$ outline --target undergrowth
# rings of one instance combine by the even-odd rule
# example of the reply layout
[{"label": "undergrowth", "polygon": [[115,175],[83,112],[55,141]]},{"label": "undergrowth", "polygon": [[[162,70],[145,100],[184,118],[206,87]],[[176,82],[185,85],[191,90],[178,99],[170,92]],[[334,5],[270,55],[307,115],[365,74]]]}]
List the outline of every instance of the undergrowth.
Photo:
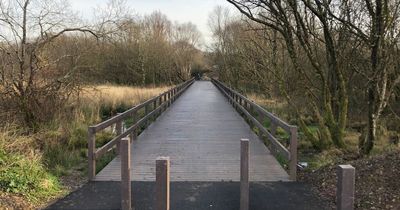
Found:
[{"label": "undergrowth", "polygon": [[6,131],[5,129],[0,132],[0,189],[5,192],[18,194],[23,196],[33,203],[38,203],[39,201],[53,197],[63,192],[62,188],[56,176],[49,172],[43,163],[43,159],[41,155],[34,151],[34,138],[19,133],[14,126],[9,126]]},{"label": "undergrowth", "polygon": [[[78,172],[82,177],[86,177],[87,169],[87,127],[97,123],[148,99],[168,89],[168,87],[156,88],[132,88],[106,85],[93,88],[86,88],[79,98],[72,100],[56,118],[46,124],[42,124],[38,130],[33,133],[10,122],[0,127],[0,191],[20,196],[35,206],[40,206],[52,199],[66,193],[67,186],[63,185],[60,178]],[[101,147],[115,136],[110,129],[96,134],[96,146]],[[116,156],[115,150],[106,154],[97,161],[97,172],[105,166]]]}]

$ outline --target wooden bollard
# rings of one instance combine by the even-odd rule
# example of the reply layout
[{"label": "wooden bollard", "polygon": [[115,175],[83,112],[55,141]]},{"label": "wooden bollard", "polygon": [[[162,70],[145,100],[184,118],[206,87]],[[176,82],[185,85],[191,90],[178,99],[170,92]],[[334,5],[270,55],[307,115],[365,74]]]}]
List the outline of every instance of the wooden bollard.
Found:
[{"label": "wooden bollard", "polygon": [[248,210],[249,208],[249,140],[247,139],[241,139],[241,143],[240,166],[240,210]]},{"label": "wooden bollard", "polygon": [[355,181],[355,169],[353,166],[349,165],[339,165],[337,169],[337,178],[338,176],[337,185],[337,209],[340,210],[353,210],[354,208],[354,203]]},{"label": "wooden bollard", "polygon": [[121,167],[121,208],[124,210],[131,210],[131,204],[132,206],[131,199],[131,178],[130,174],[131,162],[130,154],[131,156],[131,148],[130,139],[128,138],[125,138],[121,139],[120,149]]},{"label": "wooden bollard", "polygon": [[169,210],[170,208],[170,172],[169,170],[170,166],[170,162],[169,157],[158,157],[156,160],[156,210]]}]

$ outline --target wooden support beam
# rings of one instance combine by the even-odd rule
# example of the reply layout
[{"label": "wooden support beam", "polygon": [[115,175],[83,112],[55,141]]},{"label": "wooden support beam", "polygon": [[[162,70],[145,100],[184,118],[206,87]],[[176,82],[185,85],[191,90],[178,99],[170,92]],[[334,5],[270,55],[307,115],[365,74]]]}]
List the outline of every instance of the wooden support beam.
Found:
[{"label": "wooden support beam", "polygon": [[337,178],[338,176],[337,185],[337,209],[340,210],[353,210],[354,208],[354,203],[355,181],[355,169],[353,166],[349,165],[339,165],[337,169]]},{"label": "wooden support beam", "polygon": [[120,150],[121,166],[121,209],[124,210],[130,210],[132,209],[131,196],[131,178],[130,174],[131,164],[131,148],[130,139],[128,138],[124,138],[122,139],[121,140]]},{"label": "wooden support beam", "polygon": [[93,181],[95,179],[96,171],[96,164],[95,153],[96,149],[95,142],[95,136],[96,134],[95,127],[91,126],[88,129],[88,175],[89,181]]},{"label": "wooden support beam", "polygon": [[170,166],[170,162],[169,157],[158,157],[156,160],[156,210],[169,210],[170,208],[170,169],[169,171]]},{"label": "wooden support beam", "polygon": [[241,139],[240,144],[241,144],[240,163],[240,210],[248,210],[249,208],[249,140],[247,139]]}]

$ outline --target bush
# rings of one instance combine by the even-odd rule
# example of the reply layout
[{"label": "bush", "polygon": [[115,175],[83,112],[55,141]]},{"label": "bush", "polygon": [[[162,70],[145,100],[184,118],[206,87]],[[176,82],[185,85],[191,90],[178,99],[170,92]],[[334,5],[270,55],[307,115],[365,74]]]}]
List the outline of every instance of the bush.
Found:
[{"label": "bush", "polygon": [[45,168],[41,163],[40,158],[36,156],[31,157],[27,157],[17,154],[12,154],[8,153],[1,148],[0,149],[0,187],[2,191],[17,193],[25,196],[32,201],[37,201],[43,198],[51,197],[57,195],[62,191],[60,185],[55,177],[48,173]]}]

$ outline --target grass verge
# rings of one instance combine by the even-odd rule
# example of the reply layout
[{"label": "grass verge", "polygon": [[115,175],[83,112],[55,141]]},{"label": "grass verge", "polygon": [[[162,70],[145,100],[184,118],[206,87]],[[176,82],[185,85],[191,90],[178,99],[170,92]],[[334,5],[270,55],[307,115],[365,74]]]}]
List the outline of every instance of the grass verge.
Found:
[{"label": "grass verge", "polygon": [[[61,196],[79,186],[85,179],[87,171],[87,126],[97,123],[161,93],[169,87],[152,87],[146,88],[119,86],[102,85],[100,86],[84,88],[79,97],[73,99],[59,115],[59,116],[49,123],[41,125],[40,129],[35,133],[30,133],[23,128],[15,126],[10,123],[0,129],[0,208],[17,209],[29,209],[41,207],[51,200]],[[104,145],[116,135],[107,130],[97,135],[96,142],[98,147]],[[110,152],[98,161],[98,171],[115,157],[115,152]]]}]

